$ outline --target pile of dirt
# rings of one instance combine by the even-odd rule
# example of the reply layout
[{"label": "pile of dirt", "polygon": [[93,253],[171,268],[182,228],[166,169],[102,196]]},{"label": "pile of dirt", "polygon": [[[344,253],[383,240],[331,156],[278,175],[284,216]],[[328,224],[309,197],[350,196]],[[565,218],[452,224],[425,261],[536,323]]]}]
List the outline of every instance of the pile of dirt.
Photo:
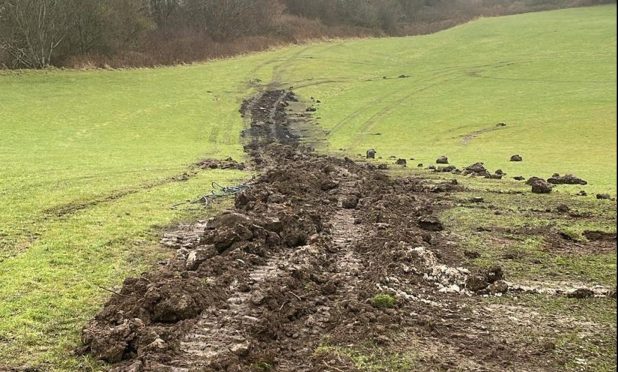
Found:
[{"label": "pile of dirt", "polygon": [[463,176],[470,175],[480,177],[487,177],[491,176],[491,174],[486,168],[482,162],[477,162],[465,168],[462,174],[465,175]]},{"label": "pile of dirt", "polygon": [[[83,330],[84,351],[115,365],[116,371],[166,371],[213,370],[246,371],[261,367],[286,371],[351,370],[354,363],[343,357],[332,358],[314,351],[326,341],[335,346],[374,344],[396,347],[393,335],[402,332],[441,344],[446,350],[459,350],[476,363],[501,370],[518,361],[529,363],[528,345],[513,339],[508,348],[496,349],[500,335],[474,332],[477,326],[485,322],[487,314],[465,304],[474,294],[499,295],[510,290],[499,267],[473,272],[459,266],[464,260],[454,248],[446,224],[436,217],[439,211],[450,206],[439,194],[464,190],[456,181],[435,184],[419,178],[391,179],[372,164],[358,164],[351,160],[322,156],[298,144],[298,139],[290,135],[290,125],[285,107],[296,96],[286,91],[267,91],[244,103],[242,113],[252,121],[245,133],[248,142],[245,148],[262,174],[236,195],[233,209],[206,221],[200,221],[166,234],[162,242],[176,250],[175,256],[156,270],[125,281],[120,292],[112,296],[101,312]],[[432,369],[452,369],[453,359],[431,360]],[[466,169],[474,174],[487,172],[482,165]],[[480,350],[492,350],[490,358]]]},{"label": "pile of dirt", "polygon": [[436,164],[448,164],[449,162],[448,157],[444,156],[441,156],[436,160]]},{"label": "pile of dirt", "polygon": [[573,175],[569,174],[562,176],[556,173],[546,181],[552,184],[559,185],[559,184],[578,185],[587,185],[588,182],[580,178]]},{"label": "pile of dirt", "polygon": [[231,158],[227,158],[223,160],[211,159],[205,159],[198,162],[196,166],[202,169],[230,169],[245,170],[245,163],[240,163]]}]

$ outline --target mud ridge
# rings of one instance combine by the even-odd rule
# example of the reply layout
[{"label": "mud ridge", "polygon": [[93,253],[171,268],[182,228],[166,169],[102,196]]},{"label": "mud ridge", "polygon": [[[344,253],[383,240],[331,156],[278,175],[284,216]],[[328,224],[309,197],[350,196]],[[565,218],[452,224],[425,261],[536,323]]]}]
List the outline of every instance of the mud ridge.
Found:
[{"label": "mud ridge", "polygon": [[[115,371],[240,371],[257,370],[302,371],[355,370],[351,361],[341,356],[315,352],[319,347],[369,343],[397,347],[398,334],[414,335],[452,352],[430,362],[434,369],[449,369],[459,365],[476,365],[491,370],[519,362],[525,365],[532,363],[527,345],[511,344],[509,349],[496,348],[499,336],[478,330],[489,314],[471,310],[468,300],[473,294],[497,294],[509,289],[499,267],[475,273],[458,266],[462,260],[440,221],[434,215],[449,204],[428,189],[425,181],[417,178],[392,179],[371,165],[320,155],[299,143],[287,107],[298,99],[292,91],[270,89],[242,103],[241,114],[251,122],[244,134],[245,148],[261,175],[235,196],[235,207],[209,220],[185,226],[164,243],[177,251],[175,256],[158,269],[125,281],[122,288],[83,330],[84,351],[113,365]],[[375,302],[376,295],[389,296],[395,300],[386,307]]]}]

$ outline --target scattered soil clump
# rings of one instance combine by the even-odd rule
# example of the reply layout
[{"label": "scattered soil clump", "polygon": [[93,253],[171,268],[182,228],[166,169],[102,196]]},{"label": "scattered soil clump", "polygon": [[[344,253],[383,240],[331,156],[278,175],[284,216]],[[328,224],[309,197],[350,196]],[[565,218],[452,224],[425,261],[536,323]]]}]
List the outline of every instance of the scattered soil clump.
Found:
[{"label": "scattered soil clump", "polygon": [[538,194],[546,194],[551,193],[553,186],[553,185],[541,179],[536,179],[531,182],[532,190],[532,192]]},{"label": "scattered soil clump", "polygon": [[231,169],[244,170],[245,168],[245,163],[240,163],[231,158],[224,159],[226,160],[206,159],[202,160],[196,164],[199,168],[204,169]]},{"label": "scattered soil clump", "polygon": [[436,161],[436,164],[449,164],[449,162],[448,157],[444,156],[440,156]]},{"label": "scattered soil clump", "polygon": [[490,177],[491,175],[487,170],[482,162],[477,162],[465,168],[462,174],[465,176],[465,175],[469,175],[483,177]]},{"label": "scattered soil clump", "polygon": [[563,184],[574,185],[587,185],[587,181],[584,180],[573,175],[568,174],[563,176],[558,175],[560,174],[556,174],[547,180],[547,182],[557,185]]}]

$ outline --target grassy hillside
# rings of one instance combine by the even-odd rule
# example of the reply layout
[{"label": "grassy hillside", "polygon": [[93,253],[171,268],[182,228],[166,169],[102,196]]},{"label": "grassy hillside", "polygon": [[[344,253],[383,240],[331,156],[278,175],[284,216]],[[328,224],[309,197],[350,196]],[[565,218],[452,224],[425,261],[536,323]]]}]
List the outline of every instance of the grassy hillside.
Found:
[{"label": "grassy hillside", "polygon": [[[112,287],[166,253],[156,248],[156,228],[193,215],[187,209],[171,210],[171,205],[209,192],[213,180],[234,185],[249,174],[229,171],[204,171],[185,182],[172,178],[187,171],[189,165],[203,157],[243,157],[238,133],[244,127],[237,111],[243,97],[252,93],[254,84],[274,82],[294,89],[309,101],[311,96],[321,100],[316,115],[329,135],[329,151],[357,154],[375,146],[381,156],[413,157],[426,165],[444,153],[458,166],[482,160],[492,169],[501,168],[509,174],[548,176],[555,172],[573,172],[591,182],[587,190],[616,192],[616,6],[602,6],[482,20],[424,37],[361,40],[311,44],[201,65],[170,68],[115,71],[68,71],[0,73],[0,84],[0,232],[0,367],[47,364],[55,368],[73,370],[91,361],[66,357],[78,342],[79,326],[94,313],[109,293],[100,287]],[[507,161],[514,152],[523,155],[525,162],[515,164]],[[498,121],[508,125],[496,131]]]},{"label": "grassy hillside", "polygon": [[[500,168],[512,175],[549,177],[553,172],[577,174],[590,182],[589,190],[616,192],[616,6],[584,8],[481,20],[428,36],[385,40],[366,40],[323,45],[287,52],[293,58],[288,67],[278,77],[291,85],[304,86],[298,92],[321,100],[317,114],[323,127],[329,132],[330,150],[342,149],[353,154],[362,154],[374,146],[385,159],[392,155],[417,159],[413,164],[430,163],[444,153],[459,167],[483,160],[492,170]],[[508,162],[512,154],[522,154],[525,162],[516,164]],[[508,126],[496,131],[498,122],[505,122]]]}]

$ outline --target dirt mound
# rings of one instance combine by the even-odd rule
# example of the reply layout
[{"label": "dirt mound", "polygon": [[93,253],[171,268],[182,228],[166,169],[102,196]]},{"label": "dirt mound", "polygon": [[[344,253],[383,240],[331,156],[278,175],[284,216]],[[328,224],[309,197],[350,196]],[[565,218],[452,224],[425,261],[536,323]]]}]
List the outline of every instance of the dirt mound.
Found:
[{"label": "dirt mound", "polygon": [[441,156],[436,160],[436,164],[448,164],[449,162],[448,157],[444,156]]},{"label": "dirt mound", "polygon": [[553,186],[553,185],[541,179],[535,179],[530,182],[532,192],[535,193],[540,194],[544,194],[551,193]]},{"label": "dirt mound", "polygon": [[465,168],[462,174],[465,175],[479,176],[486,177],[490,177],[491,175],[487,170],[482,162],[477,162]]},{"label": "dirt mound", "polygon": [[587,181],[584,180],[573,175],[567,174],[568,175],[561,176],[558,174],[554,174],[554,175],[546,181],[550,183],[558,185],[560,184],[577,185],[587,185]]},{"label": "dirt mound", "polygon": [[245,163],[240,163],[231,158],[228,158],[224,160],[209,159],[205,159],[200,161],[195,165],[202,169],[230,169],[245,170]]},{"label": "dirt mound", "polygon": [[[126,280],[120,293],[114,295],[83,331],[84,351],[114,364],[118,371],[215,370],[246,371],[255,369],[291,371],[354,370],[354,363],[340,355],[316,352],[319,346],[374,345],[398,350],[396,334],[402,332],[440,344],[443,349],[460,351],[476,364],[502,370],[518,362],[527,362],[530,356],[526,344],[513,340],[506,350],[494,350],[500,335],[475,332],[486,320],[487,312],[473,310],[474,294],[497,295],[510,290],[499,267],[472,272],[458,265],[463,261],[449,239],[448,225],[435,217],[447,205],[440,192],[456,192],[464,189],[455,181],[436,184],[419,178],[391,179],[372,164],[358,164],[350,160],[321,156],[298,144],[294,137],[285,137],[290,129],[285,107],[295,96],[285,91],[268,91],[243,104],[243,114],[251,119],[246,148],[262,174],[236,195],[233,210],[166,234],[164,240],[177,254],[157,270]],[[453,361],[428,360],[434,369],[453,369]],[[490,358],[477,350],[493,350]]]}]

